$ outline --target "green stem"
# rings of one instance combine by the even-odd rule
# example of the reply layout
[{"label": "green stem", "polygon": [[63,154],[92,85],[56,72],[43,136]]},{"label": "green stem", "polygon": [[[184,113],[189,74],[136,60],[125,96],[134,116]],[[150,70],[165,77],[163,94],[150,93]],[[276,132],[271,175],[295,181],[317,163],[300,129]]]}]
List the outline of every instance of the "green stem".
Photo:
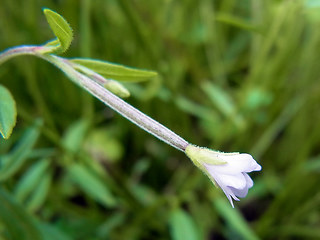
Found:
[{"label": "green stem", "polygon": [[126,118],[141,128],[163,141],[179,150],[184,152],[189,143],[179,136],[167,128],[130,105],[91,79],[84,75],[78,72],[73,68],[71,63],[66,59],[52,55],[41,55],[41,57],[52,63],[62,70],[72,81],[79,85],[101,101]]},{"label": "green stem", "polygon": [[6,61],[14,57],[22,55],[36,55],[36,50],[39,49],[37,50],[43,49],[43,47],[28,45],[24,45],[26,46],[22,46],[11,48],[2,52],[0,55],[0,65]]},{"label": "green stem", "polygon": [[130,105],[88,77],[75,70],[72,64],[69,60],[53,55],[43,53],[46,47],[28,46],[23,46],[10,49],[0,54],[0,64],[9,59],[15,56],[24,55],[22,54],[34,55],[43,59],[51,63],[60,69],[74,82],[86,90],[101,101],[126,118],[141,128],[163,141],[177,149],[184,152],[189,143],[185,140],[167,128]]}]

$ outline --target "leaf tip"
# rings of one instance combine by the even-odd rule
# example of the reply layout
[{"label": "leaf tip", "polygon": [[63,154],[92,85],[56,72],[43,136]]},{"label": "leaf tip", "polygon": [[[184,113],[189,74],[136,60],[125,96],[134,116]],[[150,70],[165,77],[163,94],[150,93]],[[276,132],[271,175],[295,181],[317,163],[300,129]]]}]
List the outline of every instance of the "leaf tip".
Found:
[{"label": "leaf tip", "polygon": [[50,46],[52,48],[49,53],[61,53],[66,51],[69,47],[72,41],[73,37],[73,31],[70,25],[64,18],[64,17],[48,8],[43,8],[43,12],[45,16],[47,21],[53,32],[56,37],[57,38],[53,40],[46,44],[46,46]]},{"label": "leaf tip", "polygon": [[15,127],[16,123],[17,113],[15,100],[8,89],[2,85],[0,85],[0,134],[4,139],[8,139],[11,135],[14,127]]},{"label": "leaf tip", "polygon": [[48,11],[52,11],[48,8],[47,7],[43,7],[42,10],[44,13],[45,14],[49,13],[48,12]]},{"label": "leaf tip", "polygon": [[150,77],[154,77],[158,76],[158,72],[153,71],[149,71],[150,73]]}]

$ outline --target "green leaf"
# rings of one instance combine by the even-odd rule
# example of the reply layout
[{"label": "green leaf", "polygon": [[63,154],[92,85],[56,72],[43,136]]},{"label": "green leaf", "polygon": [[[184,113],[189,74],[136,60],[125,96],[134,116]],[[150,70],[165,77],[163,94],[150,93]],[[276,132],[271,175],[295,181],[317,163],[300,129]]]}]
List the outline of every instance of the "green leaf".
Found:
[{"label": "green leaf", "polygon": [[7,179],[16,173],[23,165],[26,160],[27,160],[30,153],[39,136],[40,132],[40,127],[42,123],[42,121],[37,120],[34,124],[33,126],[26,130],[24,134],[18,142],[15,147],[9,154],[2,156],[0,156],[0,163],[1,161],[0,170],[0,181],[3,181]]},{"label": "green leaf", "polygon": [[39,182],[38,184],[33,191],[28,202],[27,203],[27,209],[32,212],[36,212],[44,203],[48,194],[51,185],[52,179],[52,177],[51,172],[47,172]]},{"label": "green leaf", "polygon": [[238,27],[246,30],[253,31],[257,31],[257,27],[255,26],[251,23],[241,18],[237,17],[231,14],[221,13],[216,16],[216,20],[221,22],[224,23],[232,25],[236,27]]},{"label": "green leaf", "polygon": [[51,50],[47,53],[53,53],[57,54],[65,52],[69,47],[71,43],[73,38],[73,34],[72,29],[68,23],[62,16],[55,12],[49,9],[43,9],[44,13],[49,24],[54,34],[57,38],[47,43],[46,46],[49,46]]},{"label": "green leaf", "polygon": [[84,166],[79,164],[73,164],[68,168],[70,176],[74,183],[75,183],[85,192],[93,198],[102,204],[108,207],[112,207],[115,206],[116,202],[115,198],[113,196],[105,184],[103,184],[99,178],[92,172]]},{"label": "green leaf", "polygon": [[204,92],[207,94],[211,101],[220,112],[227,118],[232,120],[237,126],[237,127],[242,128],[244,125],[244,121],[242,117],[242,116],[237,113],[237,107],[230,94],[224,89],[212,83],[208,82],[204,82],[201,86]]},{"label": "green leaf", "polygon": [[110,239],[110,236],[112,232],[116,227],[120,227],[121,225],[125,224],[126,220],[126,218],[125,214],[119,211],[111,216],[110,214],[108,218],[106,218],[106,221],[102,223],[96,231],[98,236],[99,236],[99,239]]},{"label": "green leaf", "polygon": [[226,91],[218,86],[213,84],[209,82],[205,82],[201,86],[203,90],[209,97],[213,104],[219,109],[221,113],[228,117],[232,116],[235,112],[236,108],[232,98],[231,97]]},{"label": "green leaf", "polygon": [[241,214],[236,208],[232,208],[229,203],[229,202],[224,199],[220,197],[218,197],[214,199],[214,205],[216,209],[219,213],[222,218],[228,223],[233,230],[235,230],[239,237],[242,237],[242,239],[253,240],[257,240],[259,239],[257,235],[255,234]]},{"label": "green leaf", "polygon": [[175,209],[175,210],[171,212],[169,220],[170,231],[172,239],[175,240],[196,240],[201,239],[199,235],[199,232],[191,216],[186,212],[181,209]]},{"label": "green leaf", "polygon": [[[151,78],[157,76],[157,73],[153,71],[146,70],[142,70],[121,65],[104,61],[85,59],[72,59],[71,61],[74,63],[81,65],[90,69],[108,79],[112,79],[120,81],[128,81],[132,82],[143,81]],[[80,68],[77,70],[81,70]]]},{"label": "green leaf", "polygon": [[42,240],[43,237],[39,228],[36,222],[31,215],[28,214],[12,197],[1,188],[0,189],[0,221],[5,227],[5,232],[10,236],[5,239],[18,240]]},{"label": "green leaf", "polygon": [[43,240],[70,240],[73,238],[71,238],[63,232],[60,231],[60,230],[53,226],[45,223],[39,223],[39,226],[42,233],[44,237]]},{"label": "green leaf", "polygon": [[13,97],[11,94],[4,86],[0,85],[0,134],[1,134],[3,138],[7,139],[9,138],[16,123],[16,118],[17,114],[16,105]]},{"label": "green leaf", "polygon": [[25,202],[35,190],[39,187],[39,183],[43,183],[43,179],[48,173],[50,162],[48,159],[41,159],[43,160],[39,160],[30,167],[22,177],[17,184],[14,192],[15,198],[21,202]]},{"label": "green leaf", "polygon": [[64,147],[68,150],[72,152],[76,152],[80,150],[83,142],[85,138],[87,131],[89,127],[89,122],[85,120],[82,119],[75,122],[68,128],[63,137],[62,142]]},{"label": "green leaf", "polygon": [[[98,128],[90,131],[90,133],[86,138],[85,143],[84,145],[87,152],[89,152],[93,153],[108,162],[114,162],[119,161],[122,157],[124,153],[124,149],[122,144],[116,137],[111,134],[111,130],[107,128]],[[100,166],[101,168],[101,165],[97,165]],[[90,163],[92,162],[91,160]]]}]

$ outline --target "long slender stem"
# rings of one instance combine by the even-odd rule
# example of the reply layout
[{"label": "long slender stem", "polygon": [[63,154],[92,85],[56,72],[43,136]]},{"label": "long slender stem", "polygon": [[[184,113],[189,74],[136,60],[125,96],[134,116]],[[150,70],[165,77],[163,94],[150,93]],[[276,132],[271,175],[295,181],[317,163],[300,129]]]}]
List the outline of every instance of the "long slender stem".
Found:
[{"label": "long slender stem", "polygon": [[15,57],[21,55],[35,55],[36,53],[35,54],[36,49],[42,48],[43,47],[35,46],[31,46],[27,45],[25,46],[21,46],[8,49],[4,51],[0,54],[0,64],[1,64],[13,57]]},{"label": "long slender stem", "polygon": [[189,144],[188,142],[167,128],[130,105],[103,87],[86,76],[76,71],[71,65],[68,60],[52,55],[46,55],[45,58],[46,59],[57,66],[65,72],[74,82],[78,84],[100,100],[109,106],[114,110],[143,129],[152,134],[161,140],[169,144],[179,150],[183,152]]},{"label": "long slender stem", "polygon": [[121,99],[88,77],[80,73],[73,68],[71,63],[66,59],[48,54],[39,54],[39,47],[31,46],[24,46],[22,47],[12,48],[0,54],[0,64],[11,57],[25,54],[34,55],[50,62],[62,70],[71,80],[85,89],[94,96],[116,111],[120,114],[146,131],[163,141],[177,149],[184,152],[189,143],[185,140],[167,128],[143,113]]}]

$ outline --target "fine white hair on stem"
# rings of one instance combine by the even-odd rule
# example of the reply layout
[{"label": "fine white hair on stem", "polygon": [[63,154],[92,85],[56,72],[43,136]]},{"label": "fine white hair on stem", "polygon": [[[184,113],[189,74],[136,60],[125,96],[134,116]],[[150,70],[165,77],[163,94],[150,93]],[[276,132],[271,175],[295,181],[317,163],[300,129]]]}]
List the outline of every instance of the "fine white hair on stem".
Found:
[{"label": "fine white hair on stem", "polygon": [[123,116],[135,124],[156,137],[177,149],[181,151],[185,150],[189,143],[185,140],[161,124],[135,108],[100,85],[88,77],[80,73],[73,68],[71,63],[67,60],[53,55],[48,55],[43,58],[49,61],[54,64],[58,67],[70,77],[74,82],[78,84],[104,103]]},{"label": "fine white hair on stem", "polygon": [[43,59],[53,64],[60,69],[74,82],[86,90],[101,101],[126,118],[141,128],[163,141],[177,149],[184,152],[193,162],[199,168],[210,178],[213,183],[222,189],[233,207],[233,199],[238,201],[247,195],[248,189],[253,186],[253,182],[248,173],[261,170],[261,166],[249,154],[231,153],[224,153],[205,148],[203,148],[190,144],[185,140],[175,133],[132,106],[106,89],[102,85],[109,81],[102,76],[82,66],[78,66],[66,59],[50,54],[45,54],[47,46],[21,46],[20,47],[12,48],[0,53],[0,64],[12,57],[25,54],[30,55],[34,55]]},{"label": "fine white hair on stem", "polygon": [[126,118],[141,128],[163,141],[177,149],[184,152],[189,143],[178,135],[161,124],[140,111],[118,97],[96,82],[102,83],[107,80],[102,76],[89,70],[84,67],[82,68],[93,74],[94,80],[74,69],[73,63],[66,59],[50,54],[46,54],[43,52],[49,47],[43,46],[21,46],[6,50],[0,54],[0,64],[9,59],[15,56],[24,55],[33,55],[41,58],[55,65],[61,70],[74,82],[79,85],[101,101]]}]

